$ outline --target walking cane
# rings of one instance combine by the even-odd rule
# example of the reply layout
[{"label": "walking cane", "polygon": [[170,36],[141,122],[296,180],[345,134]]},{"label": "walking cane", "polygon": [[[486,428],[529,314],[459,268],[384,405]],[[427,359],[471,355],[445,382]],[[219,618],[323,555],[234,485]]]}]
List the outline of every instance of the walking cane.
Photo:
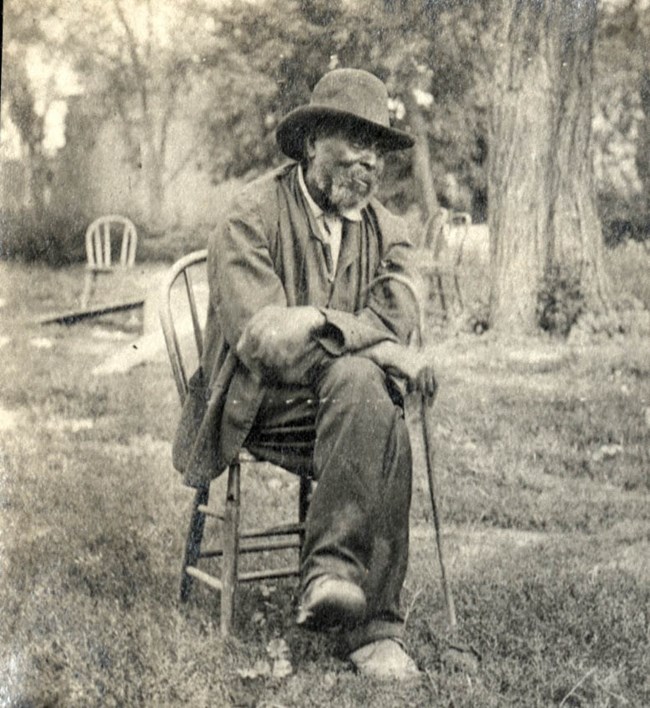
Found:
[{"label": "walking cane", "polygon": [[444,557],[443,542],[440,519],[436,498],[436,485],[431,423],[428,413],[430,409],[423,394],[420,400],[420,414],[426,461],[428,482],[437,549],[441,574],[441,578],[447,613],[447,618],[450,630],[455,631],[457,627],[457,621],[453,596],[447,577]]},{"label": "walking cane", "polygon": [[[427,402],[425,394],[421,394],[419,409],[426,461],[427,475],[437,550],[441,574],[441,579],[447,614],[449,628],[453,633],[457,628],[457,620],[454,601],[446,570],[444,548],[439,511],[437,501],[437,488],[435,475],[434,454],[432,441],[433,433],[429,414],[432,408]],[[412,297],[417,311],[417,324],[418,344],[421,348],[424,344],[424,315],[418,294],[413,284],[406,278],[398,274],[384,274],[373,280],[368,289],[377,283],[384,280],[393,280],[405,286]]]}]

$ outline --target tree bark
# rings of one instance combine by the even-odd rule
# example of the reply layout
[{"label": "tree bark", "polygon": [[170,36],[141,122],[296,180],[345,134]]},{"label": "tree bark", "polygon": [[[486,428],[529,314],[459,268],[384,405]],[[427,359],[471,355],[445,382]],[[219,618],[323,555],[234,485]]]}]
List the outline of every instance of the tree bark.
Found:
[{"label": "tree bark", "polygon": [[413,173],[418,193],[418,198],[426,230],[423,235],[422,241],[419,245],[430,248],[437,242],[436,236],[440,227],[439,222],[441,212],[435,189],[431,168],[431,158],[428,140],[427,126],[419,106],[410,90],[405,93],[405,105],[415,139],[412,158]]},{"label": "tree bark", "polygon": [[143,116],[144,128],[144,139],[145,145],[144,158],[145,176],[147,188],[148,210],[148,226],[153,234],[158,234],[162,232],[166,224],[165,205],[164,161],[166,157],[161,152],[156,144],[153,121],[154,117],[150,110],[149,113]]},{"label": "tree bark", "polygon": [[639,135],[637,146],[636,163],[638,174],[642,184],[641,198],[644,221],[650,226],[650,49],[646,47],[643,51],[643,68],[639,80],[639,92],[641,100],[641,107],[644,117],[640,124]]},{"label": "tree bark", "polygon": [[593,51],[596,16],[596,0],[505,0],[499,6],[498,31],[488,170],[491,285],[490,316],[492,328],[526,334],[537,329],[537,301],[543,277],[558,265],[570,269],[579,280],[586,308],[597,311],[607,310],[611,292],[604,268],[602,233],[596,210],[591,142]]}]

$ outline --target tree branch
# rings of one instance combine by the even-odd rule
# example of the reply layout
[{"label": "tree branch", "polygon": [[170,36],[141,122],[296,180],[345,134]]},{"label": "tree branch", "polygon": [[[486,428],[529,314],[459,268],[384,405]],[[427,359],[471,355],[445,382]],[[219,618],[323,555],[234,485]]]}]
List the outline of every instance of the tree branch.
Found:
[{"label": "tree branch", "polygon": [[132,29],[127,20],[119,0],[113,0],[114,7],[119,20],[126,33],[128,48],[135,75],[139,85],[139,92],[143,109],[143,113],[146,115],[148,111],[148,95],[146,73],[138,55],[137,48],[137,42]]}]

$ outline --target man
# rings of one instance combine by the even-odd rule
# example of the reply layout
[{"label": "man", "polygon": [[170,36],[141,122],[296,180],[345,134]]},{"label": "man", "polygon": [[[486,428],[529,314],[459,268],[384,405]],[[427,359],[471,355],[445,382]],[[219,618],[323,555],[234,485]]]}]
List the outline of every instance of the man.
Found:
[{"label": "man", "polygon": [[295,161],[248,185],[223,216],[210,241],[208,263],[210,299],[201,376],[207,379],[209,400],[196,436],[189,442],[178,432],[174,460],[189,484],[204,484],[226,467],[244,445],[257,456],[298,472],[311,471],[317,482],[306,523],[297,624],[314,629],[344,628],[351,660],[360,672],[377,677],[409,680],[419,672],[403,647],[399,597],[406,570],[411,482],[411,453],[404,415],[400,382],[433,398],[436,386],[432,368],[423,356],[405,345],[414,324],[414,305],[403,281],[412,277],[409,261],[413,252],[402,221],[388,212],[374,197],[388,151],[411,147],[413,138],[389,126],[387,89],[379,79],[363,70],[343,69],[327,73],[314,89],[310,103],[287,114],[277,129],[278,146]]}]

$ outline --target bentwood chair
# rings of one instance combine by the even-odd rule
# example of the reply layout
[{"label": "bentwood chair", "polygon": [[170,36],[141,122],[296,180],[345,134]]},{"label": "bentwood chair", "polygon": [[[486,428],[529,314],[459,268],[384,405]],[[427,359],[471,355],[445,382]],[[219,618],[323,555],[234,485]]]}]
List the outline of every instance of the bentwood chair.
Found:
[{"label": "bentwood chair", "polygon": [[[298,507],[298,522],[279,525],[271,528],[240,530],[241,465],[259,462],[245,450],[228,467],[224,509],[221,513],[208,506],[210,489],[208,485],[196,488],[181,570],[180,600],[184,603],[189,597],[195,579],[221,592],[220,628],[223,635],[230,634],[236,600],[236,591],[239,583],[299,575],[298,565],[239,572],[239,555],[296,549],[301,552],[304,535],[304,526],[312,490],[312,480],[308,475],[300,476]],[[172,266],[162,287],[160,314],[163,332],[181,405],[188,394],[187,363],[182,351],[178,318],[172,305],[172,296],[178,285],[188,306],[196,360],[200,361],[203,345],[202,320],[197,303],[192,270],[205,268],[208,251],[202,250],[188,254]],[[436,483],[434,474],[431,423],[424,400],[422,398],[420,412],[437,552],[449,623],[452,628],[456,626],[455,608],[445,569],[442,537],[437,502]],[[418,312],[416,334],[418,344],[423,345],[423,312],[418,295],[411,283],[400,275],[385,274],[375,280],[374,284],[390,279],[400,282],[408,289],[415,302]],[[203,550],[202,543],[206,517],[214,517],[220,524],[221,545],[213,549]],[[199,561],[221,558],[221,567],[219,577],[199,567]]]},{"label": "bentwood chair", "polygon": [[[464,248],[471,222],[471,216],[464,212],[452,212],[441,208],[442,215],[438,219],[430,218],[425,228],[424,246],[418,254],[419,269],[429,282],[439,301],[443,319],[449,319],[451,309],[461,314],[466,307],[460,280],[461,264],[464,253]],[[441,252],[445,252],[447,256],[441,261]],[[452,293],[447,286],[447,282],[451,282]]]},{"label": "bentwood chair", "polygon": [[[223,635],[231,633],[238,584],[247,582],[299,575],[299,564],[241,572],[239,568],[239,555],[298,549],[300,553],[304,536],[304,524],[312,489],[312,479],[304,474],[299,477],[298,521],[267,528],[255,528],[244,530],[240,528],[241,490],[241,467],[261,462],[245,450],[230,465],[227,471],[225,502],[222,511],[209,507],[210,485],[196,488],[181,569],[180,601],[188,601],[195,579],[220,592],[220,628]],[[195,290],[196,268],[205,268],[207,250],[202,250],[188,254],[172,266],[162,286],[160,313],[162,328],[181,405],[188,394],[188,356],[184,354],[180,336],[179,309],[174,307],[176,299],[184,299],[188,308],[195,351],[193,359],[200,361],[203,344],[202,324],[205,313],[200,313]],[[202,544],[206,517],[215,518],[220,528],[220,546],[203,550]],[[220,559],[221,567],[218,575],[206,570],[207,564],[201,562],[210,559]]]},{"label": "bentwood chair", "polygon": [[87,261],[83,293],[81,297],[81,306],[86,307],[90,299],[97,275],[112,273],[114,269],[112,254],[113,239],[121,239],[120,244],[119,267],[124,268],[134,267],[137,245],[137,233],[135,225],[127,218],[119,215],[110,214],[102,216],[96,219],[88,226],[85,236],[85,242]]}]

